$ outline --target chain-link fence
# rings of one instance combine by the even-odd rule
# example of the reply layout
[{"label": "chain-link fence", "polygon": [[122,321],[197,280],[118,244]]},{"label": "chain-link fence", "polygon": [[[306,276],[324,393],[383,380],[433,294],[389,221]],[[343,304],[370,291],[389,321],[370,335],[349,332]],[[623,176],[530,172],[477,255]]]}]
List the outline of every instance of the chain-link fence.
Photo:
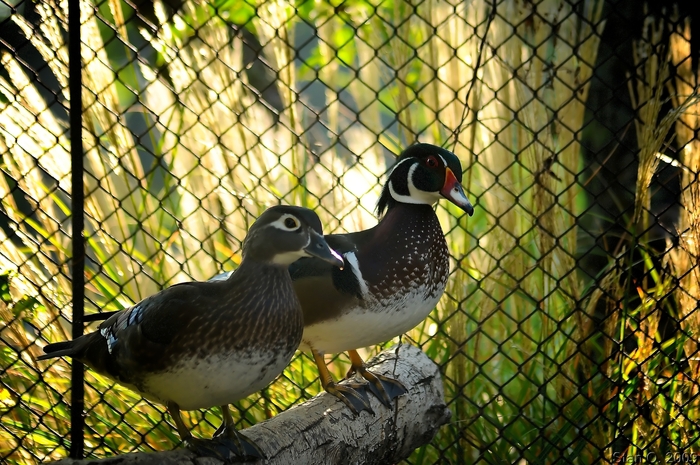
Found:
[{"label": "chain-link fence", "polygon": [[[163,409],[91,372],[72,371],[68,361],[36,362],[42,346],[83,330],[82,315],[121,309],[176,282],[206,279],[237,266],[246,229],[265,208],[280,202],[308,206],[319,213],[326,232],[356,231],[375,225],[374,207],[387,170],[398,151],[418,140],[444,146],[458,154],[465,169],[464,184],[477,211],[472,219],[444,202],[436,207],[453,257],[447,291],[429,319],[402,338],[420,346],[442,368],[447,402],[454,415],[429,446],[416,450],[407,463],[595,463],[700,461],[700,367],[698,363],[700,207],[697,62],[686,5],[648,10],[636,1],[402,0],[221,0],[200,4],[187,0],[66,0],[0,0],[0,199],[0,412],[0,462],[31,464],[72,454],[98,458],[132,451],[171,449],[179,440]],[[321,390],[311,357],[299,352],[285,374],[267,389],[238,403],[239,428],[249,426],[312,397]],[[219,423],[218,412],[191,412],[197,435],[210,435]],[[336,357],[330,367],[337,377],[348,371],[347,360]],[[84,276],[72,273],[73,255],[79,270],[84,249]]]}]

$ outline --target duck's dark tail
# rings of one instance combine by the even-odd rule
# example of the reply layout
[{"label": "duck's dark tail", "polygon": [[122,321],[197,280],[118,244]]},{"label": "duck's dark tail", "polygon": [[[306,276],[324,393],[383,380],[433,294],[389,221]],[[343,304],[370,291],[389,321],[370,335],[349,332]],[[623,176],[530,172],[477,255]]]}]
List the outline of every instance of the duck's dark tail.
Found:
[{"label": "duck's dark tail", "polygon": [[44,360],[56,357],[67,356],[73,356],[75,353],[75,341],[63,341],[65,342],[60,342],[48,344],[43,348],[45,355],[39,356],[36,360]]},{"label": "duck's dark tail", "polygon": [[111,357],[106,340],[99,331],[83,335],[73,340],[48,344],[43,349],[45,354],[37,357],[37,360],[45,360],[58,357],[70,357],[74,360],[81,362],[99,373],[116,379],[118,372],[118,368],[115,364],[115,360]]}]

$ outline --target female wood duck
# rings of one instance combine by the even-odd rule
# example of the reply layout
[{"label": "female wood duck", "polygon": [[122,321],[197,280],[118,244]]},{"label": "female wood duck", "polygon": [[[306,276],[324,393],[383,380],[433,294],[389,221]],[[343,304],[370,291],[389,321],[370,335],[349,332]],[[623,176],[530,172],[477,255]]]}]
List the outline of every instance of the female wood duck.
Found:
[{"label": "female wood duck", "polygon": [[319,370],[323,387],[346,403],[352,411],[371,410],[367,399],[358,385],[335,385],[328,371],[323,356],[327,353],[348,352],[352,363],[348,376],[357,373],[368,381],[370,390],[388,407],[393,398],[405,392],[405,388],[398,381],[369,372],[356,349],[385,342],[408,331],[424,320],[436,305],[444,292],[449,274],[449,253],[440,224],[432,206],[441,198],[445,198],[472,216],[474,210],[461,187],[462,171],[460,161],[453,153],[434,145],[418,144],[407,149],[398,157],[378,202],[378,214],[384,215],[377,226],[361,232],[324,236],[329,245],[343,255],[344,265],[341,269],[314,258],[302,258],[290,266],[290,273],[304,313],[304,327],[302,346],[311,350]]},{"label": "female wood duck", "polygon": [[[223,281],[195,282],[177,284],[113,315],[99,326],[99,330],[71,341],[48,344],[40,360],[62,356],[70,356],[149,399],[166,405],[176,424],[179,434],[189,447],[201,455],[213,455],[226,461],[239,456],[261,457],[257,447],[236,432],[228,405],[262,389],[284,370],[301,341],[303,326],[302,312],[288,272],[288,265],[301,257],[314,257],[331,267],[342,266],[342,258],[325,243],[320,221],[316,214],[304,207],[278,206],[266,210],[251,228],[243,244],[243,259],[238,269]],[[219,405],[225,419],[212,441],[194,438],[183,422],[179,411],[207,408]]]}]

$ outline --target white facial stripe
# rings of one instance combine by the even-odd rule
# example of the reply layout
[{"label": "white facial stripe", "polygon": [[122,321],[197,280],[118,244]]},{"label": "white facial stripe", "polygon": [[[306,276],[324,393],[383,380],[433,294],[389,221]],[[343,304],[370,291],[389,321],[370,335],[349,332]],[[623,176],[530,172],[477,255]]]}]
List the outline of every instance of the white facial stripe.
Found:
[{"label": "white facial stripe", "polygon": [[299,250],[297,251],[290,251],[275,255],[272,260],[273,263],[283,265],[289,265],[299,259],[305,257],[310,256],[303,250]]},{"label": "white facial stripe", "polygon": [[395,201],[404,203],[415,204],[419,203],[409,196],[397,194],[394,189],[391,181],[389,181],[389,190],[392,197]]},{"label": "white facial stripe", "polygon": [[445,167],[448,167],[448,165],[445,159],[439,154],[436,155],[442,160],[442,161]]},{"label": "white facial stripe", "polygon": [[[271,226],[286,232],[298,230],[301,226],[300,220],[293,215],[289,214],[284,214],[277,220],[269,224],[268,226]],[[285,221],[290,218],[293,219],[297,226],[290,228],[285,225]]]},{"label": "white facial stripe", "polygon": [[419,164],[415,164],[409,168],[408,177],[408,185],[409,195],[397,194],[393,187],[393,183],[389,180],[389,190],[392,198],[398,202],[413,204],[424,204],[431,205],[441,198],[440,192],[427,192],[416,188],[413,182],[413,175]]},{"label": "white facial stripe", "polygon": [[411,158],[407,158],[401,161],[394,166],[391,171],[388,175],[388,177],[391,177],[391,174],[402,164],[406,162],[413,161],[416,159],[412,157]]},{"label": "white facial stripe", "polygon": [[369,292],[367,284],[363,278],[359,267],[359,263],[357,258],[355,252],[350,252],[344,255],[345,259],[346,258],[351,270],[359,282],[361,294],[364,298]]}]

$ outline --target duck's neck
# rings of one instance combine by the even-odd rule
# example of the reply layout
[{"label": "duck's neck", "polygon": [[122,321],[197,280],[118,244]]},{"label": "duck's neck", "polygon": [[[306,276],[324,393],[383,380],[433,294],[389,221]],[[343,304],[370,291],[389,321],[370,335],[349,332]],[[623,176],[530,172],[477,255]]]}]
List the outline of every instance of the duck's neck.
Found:
[{"label": "duck's neck", "polygon": [[378,226],[384,225],[394,227],[403,227],[407,224],[425,221],[435,221],[435,224],[440,225],[432,205],[424,204],[410,204],[397,202],[388,209],[386,214],[381,219]]},{"label": "duck's neck", "polygon": [[241,279],[245,279],[252,276],[265,276],[267,282],[274,283],[289,281],[291,286],[291,280],[288,273],[287,266],[273,263],[265,260],[261,260],[251,257],[245,257],[239,266],[235,271],[228,279],[233,281],[237,281]]}]

